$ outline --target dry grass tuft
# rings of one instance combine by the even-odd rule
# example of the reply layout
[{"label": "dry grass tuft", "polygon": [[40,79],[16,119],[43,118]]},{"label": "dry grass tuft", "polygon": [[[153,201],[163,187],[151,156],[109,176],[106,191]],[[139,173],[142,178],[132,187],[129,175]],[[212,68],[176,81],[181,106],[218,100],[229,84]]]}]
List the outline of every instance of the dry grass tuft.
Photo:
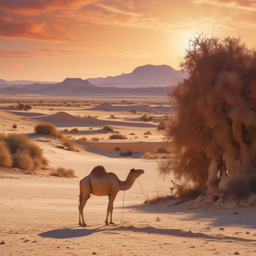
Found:
[{"label": "dry grass tuft", "polygon": [[62,139],[63,137],[63,135],[59,132],[55,126],[50,123],[39,123],[39,124],[35,126],[34,131],[38,134],[44,134],[55,137],[55,138]]},{"label": "dry grass tuft", "polygon": [[126,139],[128,138],[124,135],[118,134],[113,134],[109,136],[109,139]]},{"label": "dry grass tuft", "polygon": [[101,139],[97,137],[93,137],[92,136],[91,141],[99,141]]},{"label": "dry grass tuft", "polygon": [[74,128],[70,130],[70,133],[79,133],[79,130],[76,128]]},{"label": "dry grass tuft", "polygon": [[151,135],[153,134],[149,131],[148,131],[143,134],[145,135]]},{"label": "dry grass tuft", "polygon": [[63,177],[68,178],[77,178],[74,173],[75,171],[71,169],[66,169],[62,167],[58,167],[57,169],[51,172],[50,173],[51,176]]},{"label": "dry grass tuft", "polygon": [[177,199],[173,196],[159,195],[159,194],[157,195],[156,196],[152,198],[148,198],[148,199],[144,201],[144,204],[155,204],[166,201],[171,200]]},{"label": "dry grass tuft", "polygon": [[74,140],[70,139],[64,137],[62,140],[64,142],[63,145],[69,149],[71,151],[77,151],[77,149],[76,149]]},{"label": "dry grass tuft", "polygon": [[13,163],[12,161],[12,157],[8,148],[7,143],[6,145],[5,141],[1,140],[1,137],[0,139],[0,167],[7,167],[7,168],[11,167]]},{"label": "dry grass tuft", "polygon": [[105,126],[104,125],[102,129],[109,132],[114,132],[114,131],[110,126],[106,125]]},{"label": "dry grass tuft", "polygon": [[158,124],[157,129],[158,130],[165,130],[166,128],[166,122],[164,121],[162,121]]},{"label": "dry grass tuft", "polygon": [[140,121],[152,121],[153,120],[153,116],[148,116],[145,114],[141,117]]},{"label": "dry grass tuft", "polygon": [[115,147],[114,151],[119,151],[121,149],[119,147]]},{"label": "dry grass tuft", "polygon": [[87,141],[87,138],[86,137],[82,137],[77,140],[86,141]]},{"label": "dry grass tuft", "polygon": [[69,132],[69,130],[68,129],[64,129],[64,132]]},{"label": "dry grass tuft", "polygon": [[17,129],[17,124],[13,124],[12,128]]},{"label": "dry grass tuft", "polygon": [[33,142],[28,139],[25,135],[21,134],[9,134],[9,135],[3,138],[2,136],[2,138],[5,142],[7,146],[12,157],[13,165],[13,167],[15,167],[26,170],[30,171],[34,171],[38,169],[43,168],[48,165],[48,161],[43,157],[42,150]]}]

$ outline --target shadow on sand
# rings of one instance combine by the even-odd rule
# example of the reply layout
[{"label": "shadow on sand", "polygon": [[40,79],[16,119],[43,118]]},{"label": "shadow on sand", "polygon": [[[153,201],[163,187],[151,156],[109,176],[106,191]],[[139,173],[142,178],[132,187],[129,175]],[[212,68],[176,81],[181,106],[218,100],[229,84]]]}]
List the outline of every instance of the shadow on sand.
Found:
[{"label": "shadow on sand", "polygon": [[94,229],[78,228],[67,228],[51,230],[46,232],[40,233],[39,236],[43,237],[59,239],[63,239],[79,237],[83,237],[88,236],[94,233],[101,232],[105,230],[104,226],[99,227]]}]

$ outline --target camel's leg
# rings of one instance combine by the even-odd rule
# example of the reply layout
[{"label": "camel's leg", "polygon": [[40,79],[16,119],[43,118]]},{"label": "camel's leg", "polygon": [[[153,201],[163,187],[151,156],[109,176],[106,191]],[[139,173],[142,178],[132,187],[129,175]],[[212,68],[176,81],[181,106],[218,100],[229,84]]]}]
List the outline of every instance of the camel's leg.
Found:
[{"label": "camel's leg", "polygon": [[107,226],[108,224],[108,216],[110,213],[110,224],[114,224],[112,220],[113,207],[113,203],[115,199],[117,194],[110,194],[109,196],[109,200],[108,209],[106,221],[105,222]]},{"label": "camel's leg", "polygon": [[[85,205],[89,197],[89,195],[85,195],[82,199],[80,204],[79,206],[79,225],[85,227],[87,226],[84,220],[83,211]],[[82,219],[82,223],[80,220],[80,219]]]}]

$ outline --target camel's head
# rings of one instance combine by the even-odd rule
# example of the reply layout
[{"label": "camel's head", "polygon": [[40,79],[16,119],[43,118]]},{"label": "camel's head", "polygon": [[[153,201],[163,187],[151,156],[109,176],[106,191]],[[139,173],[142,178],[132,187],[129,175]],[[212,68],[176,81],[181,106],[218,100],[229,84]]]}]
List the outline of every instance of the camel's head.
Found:
[{"label": "camel's head", "polygon": [[130,170],[130,173],[135,176],[136,176],[136,178],[140,176],[140,175],[144,173],[144,170],[142,169],[134,169],[134,168]]}]

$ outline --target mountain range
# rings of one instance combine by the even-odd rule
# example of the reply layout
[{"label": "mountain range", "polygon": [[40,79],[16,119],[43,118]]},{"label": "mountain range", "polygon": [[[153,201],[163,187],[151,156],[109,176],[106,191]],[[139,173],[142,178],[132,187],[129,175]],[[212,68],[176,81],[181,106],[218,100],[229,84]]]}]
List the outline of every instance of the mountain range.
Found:
[{"label": "mountain range", "polygon": [[130,73],[112,77],[100,78],[88,78],[87,80],[83,80],[80,78],[67,78],[63,81],[59,83],[43,82],[36,82],[25,80],[18,80],[10,82],[0,79],[0,94],[18,94],[22,93],[27,94],[60,95],[81,96],[91,94],[96,95],[131,94],[156,95],[165,94],[170,91],[170,85],[176,85],[177,81],[188,77],[188,73],[176,70],[169,66],[165,65],[158,66],[150,65],[144,65],[136,68]]}]

